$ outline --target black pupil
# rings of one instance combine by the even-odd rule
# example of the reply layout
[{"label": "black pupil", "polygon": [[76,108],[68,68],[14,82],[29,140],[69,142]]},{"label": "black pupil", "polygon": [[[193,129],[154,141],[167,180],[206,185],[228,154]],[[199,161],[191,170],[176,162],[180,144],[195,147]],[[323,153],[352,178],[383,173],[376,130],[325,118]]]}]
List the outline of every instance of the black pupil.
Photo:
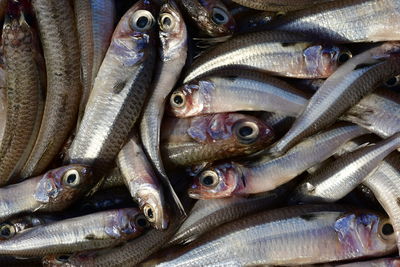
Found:
[{"label": "black pupil", "polygon": [[178,96],[175,96],[173,100],[175,104],[179,105],[183,103],[183,98],[181,96],[177,95]]},{"label": "black pupil", "polygon": [[345,61],[349,60],[350,56],[346,53],[344,53],[340,55],[339,58],[339,62],[342,63],[347,62]]},{"label": "black pupil", "polygon": [[1,229],[1,235],[4,236],[9,236],[11,232],[9,228],[7,227],[5,227]]},{"label": "black pupil", "polygon": [[382,229],[382,233],[385,235],[390,235],[394,233],[394,230],[392,225],[388,223],[384,224],[386,225],[383,225]]},{"label": "black pupil", "polygon": [[394,86],[397,82],[397,78],[395,77],[394,77],[390,78],[390,79],[386,81],[386,85],[390,86]]},{"label": "black pupil", "polygon": [[140,218],[137,220],[137,224],[141,227],[143,227],[143,228],[147,226],[147,222],[146,219],[142,218]]},{"label": "black pupil", "polygon": [[248,126],[243,126],[245,127],[241,127],[239,130],[239,134],[244,137],[250,136],[253,132],[253,129],[252,128]]},{"label": "black pupil", "polygon": [[212,176],[207,176],[203,178],[203,184],[207,186],[212,185],[214,180]]},{"label": "black pupil", "polygon": [[65,262],[66,261],[70,258],[69,257],[68,255],[60,255],[59,257],[58,255],[58,260],[61,261]]},{"label": "black pupil", "polygon": [[163,20],[163,25],[170,26],[171,26],[172,21],[171,20],[169,17],[165,17]]},{"label": "black pupil", "polygon": [[152,210],[150,207],[147,211],[147,217],[152,219],[154,215]]},{"label": "black pupil", "polygon": [[216,12],[215,14],[214,12],[214,17],[217,22],[222,22],[226,19],[225,18],[221,13]]},{"label": "black pupil", "polygon": [[140,17],[137,21],[136,24],[138,28],[143,28],[147,25],[148,21],[148,18],[144,16]]},{"label": "black pupil", "polygon": [[67,183],[69,184],[73,184],[76,180],[77,176],[76,178],[76,174],[72,174],[68,175],[67,179]]}]

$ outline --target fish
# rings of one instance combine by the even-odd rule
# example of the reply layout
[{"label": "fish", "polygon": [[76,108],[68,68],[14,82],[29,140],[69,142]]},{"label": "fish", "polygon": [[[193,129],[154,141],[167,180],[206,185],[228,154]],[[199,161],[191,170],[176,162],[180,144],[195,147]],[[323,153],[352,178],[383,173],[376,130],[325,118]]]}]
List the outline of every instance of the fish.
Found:
[{"label": "fish", "polygon": [[138,236],[148,227],[148,223],[144,217],[137,208],[127,208],[121,209],[97,212],[87,215],[63,220],[29,229],[10,239],[0,242],[0,250],[2,255],[41,256],[58,253],[68,253],[85,250],[96,249],[115,246]]},{"label": "fish", "polygon": [[364,258],[370,256],[388,255],[396,249],[394,233],[382,230],[392,226],[388,218],[373,211],[352,211],[348,209],[335,206],[328,205],[326,206],[295,206],[260,212],[223,225],[209,232],[183,249],[177,250],[173,253],[169,253],[166,257],[145,262],[142,266],[208,266],[212,265],[239,266],[262,265],[302,265]]},{"label": "fish", "polygon": [[190,19],[203,35],[213,37],[222,37],[226,36],[229,37],[233,34],[235,27],[235,21],[232,15],[224,4],[219,0],[180,0],[179,3],[182,10]]},{"label": "fish", "polygon": [[270,150],[271,154],[276,155],[281,155],[302,139],[321,130],[322,128],[330,125],[340,116],[357,103],[366,95],[370,93],[384,81],[391,77],[396,73],[400,72],[400,58],[394,55],[390,56],[393,52],[399,51],[399,43],[384,43],[357,55],[345,63],[332,75],[328,78],[316,93],[312,96],[303,112],[296,120],[292,127]]},{"label": "fish", "polygon": [[358,103],[347,111],[340,119],[355,123],[365,128],[383,138],[386,138],[400,131],[400,95],[385,88],[380,88],[365,97]]},{"label": "fish", "polygon": [[399,265],[400,263],[400,259],[398,258],[392,257],[394,258],[386,258],[374,259],[365,261],[355,262],[344,264],[334,265],[337,267],[361,267],[365,266],[378,267],[395,267]]},{"label": "fish", "polygon": [[333,202],[342,198],[365,180],[368,175],[375,171],[384,158],[396,149],[400,147],[400,132],[390,137],[373,145],[367,146],[345,155],[339,158],[313,175],[308,177],[296,188],[291,200],[292,203],[329,202]]},{"label": "fish", "polygon": [[6,221],[0,224],[0,240],[6,240],[12,238],[26,230],[37,226],[46,224],[51,223],[57,221],[57,217],[48,215],[25,215],[25,216],[14,218]]},{"label": "fish", "polygon": [[128,139],[129,134],[134,124],[138,118],[146,97],[152,76],[152,70],[155,63],[155,53],[152,52],[155,47],[155,31],[156,23],[155,19],[158,6],[154,1],[147,1],[141,0],[131,7],[120,20],[113,34],[110,46],[106,54],[94,83],[80,126],[63,162],[85,164],[93,167],[95,172],[100,176],[113,166],[115,157]]},{"label": "fish", "polygon": [[38,23],[41,44],[42,44],[47,73],[47,81],[46,98],[42,121],[35,144],[20,174],[21,178],[26,178],[42,174],[61,149],[75,126],[76,122],[81,94],[80,69],[80,58],[78,38],[74,20],[74,12],[68,0],[34,0],[32,3]]},{"label": "fish", "polygon": [[363,181],[363,185],[367,186],[372,192],[391,219],[395,233],[397,241],[397,247],[400,248],[400,222],[399,218],[400,210],[399,202],[400,198],[400,192],[398,187],[400,179],[400,156],[399,152],[393,152],[381,162],[376,171],[372,174],[366,177],[367,178]]},{"label": "fish", "polygon": [[24,14],[29,8],[28,2],[17,2],[9,1],[7,9],[6,19],[3,27],[2,40],[2,44],[4,48],[4,53],[3,57],[5,65],[7,106],[5,127],[3,136],[0,146],[0,185],[4,185],[15,179],[19,174],[30,154],[36,140],[41,122],[43,112],[44,94],[44,90],[41,78],[41,71],[42,69],[39,51],[38,38],[35,31],[27,22]]},{"label": "fish", "polygon": [[279,12],[277,11],[285,12],[304,9],[308,8],[310,9],[314,9],[316,5],[319,5],[325,2],[335,1],[333,0],[295,0],[239,0],[233,0],[234,2],[247,7],[254,9],[268,11],[274,11]]},{"label": "fish", "polygon": [[[154,88],[142,112],[142,118],[140,122],[140,133],[143,149],[156,170],[156,173],[160,174],[164,181],[168,181],[168,177],[166,173],[161,159],[160,148],[160,139],[161,123],[164,113],[165,100],[177,81],[185,64],[187,56],[188,42],[187,31],[185,22],[175,2],[171,0],[161,6],[158,22],[160,30],[159,35],[160,43],[157,69],[152,87]],[[157,224],[157,228],[162,228],[166,227],[165,223],[161,223],[160,217],[156,216]],[[160,212],[159,216],[163,217],[162,212]],[[177,198],[174,193],[172,197]]]},{"label": "fish", "polygon": [[[244,34],[233,37],[227,42],[220,44],[205,52],[193,62],[186,74],[183,82],[185,83],[222,69],[232,68],[249,69],[255,71],[267,72],[272,75],[278,76],[300,78],[308,79],[313,78],[325,78],[332,74],[340,64],[352,56],[350,50],[333,45],[328,45],[313,43],[308,37],[301,35],[275,31],[263,31]],[[253,51],[257,51],[256,55]]]},{"label": "fish", "polygon": [[22,213],[39,211],[42,212],[50,212],[62,210],[69,206],[87,190],[93,185],[93,174],[91,168],[81,165],[68,165],[56,169],[50,170],[43,175],[25,180],[19,183],[0,188],[0,221],[3,221],[15,215]]},{"label": "fish", "polygon": [[262,12],[257,12],[259,13],[250,12],[250,13],[240,17],[240,20],[237,20],[235,33],[244,33],[254,31],[258,31],[259,29],[264,27],[278,16],[276,12],[270,11],[266,11]]},{"label": "fish", "polygon": [[172,166],[185,166],[208,161],[212,161],[225,158],[249,155],[267,146],[272,142],[274,134],[271,128],[265,123],[253,116],[236,113],[220,113],[206,116],[202,116],[183,119],[177,119],[169,118],[163,126],[163,132],[161,132],[161,150],[165,160],[165,164]]},{"label": "fish", "polygon": [[189,196],[197,199],[222,198],[236,195],[237,196],[260,193],[269,191],[293,179],[301,173],[327,159],[339,150],[340,146],[352,139],[368,133],[365,129],[353,124],[338,124],[331,128],[314,136],[312,136],[298,144],[281,157],[256,160],[246,164],[238,162],[226,162],[207,168],[196,177],[188,191]]},{"label": "fish", "polygon": [[178,244],[186,244],[192,242],[204,233],[208,232],[222,224],[226,223],[257,212],[271,208],[278,204],[281,197],[287,191],[284,187],[272,192],[248,198],[242,197],[235,197],[220,199],[200,200],[196,202],[189,215],[174,236],[165,247]]},{"label": "fish", "polygon": [[151,225],[160,230],[165,230],[168,226],[169,219],[170,215],[168,213],[162,187],[155,173],[151,164],[147,158],[141,146],[140,141],[136,136],[132,136],[119,153],[116,161],[125,183],[132,197],[139,205],[140,210],[144,213],[144,215]]},{"label": "fish", "polygon": [[211,76],[190,82],[180,87],[171,94],[170,101],[170,110],[173,115],[180,118],[216,113],[243,111],[264,111],[273,112],[289,116],[298,116],[306,106],[308,102],[308,97],[302,92],[296,89],[285,82],[262,73],[253,72],[252,74],[241,75],[239,70],[235,76]]},{"label": "fish", "polygon": [[101,188],[102,189],[106,190],[107,189],[121,186],[125,186],[125,185],[124,179],[118,167],[115,167],[109,174],[108,173],[104,179],[104,182],[102,183]]},{"label": "fish", "polygon": [[74,0],[74,8],[76,20],[76,26],[78,33],[80,49],[82,90],[82,94],[79,111],[80,115],[78,121],[82,117],[89,95],[93,86],[94,81],[103,59],[107,51],[114,28],[116,13],[114,1],[106,0],[94,0],[86,1]]},{"label": "fish", "polygon": [[[3,138],[6,124],[7,112],[7,94],[5,76],[5,66],[0,65],[0,70],[0,143]],[[0,59],[0,60],[4,60],[2,59]]]},{"label": "fish", "polygon": [[374,42],[399,40],[400,36],[400,31],[396,25],[400,25],[400,9],[399,0],[336,0],[323,3],[319,3],[311,8],[297,11],[287,15],[269,25],[268,29],[278,30],[306,34],[321,40],[321,39],[336,43],[363,42]]}]

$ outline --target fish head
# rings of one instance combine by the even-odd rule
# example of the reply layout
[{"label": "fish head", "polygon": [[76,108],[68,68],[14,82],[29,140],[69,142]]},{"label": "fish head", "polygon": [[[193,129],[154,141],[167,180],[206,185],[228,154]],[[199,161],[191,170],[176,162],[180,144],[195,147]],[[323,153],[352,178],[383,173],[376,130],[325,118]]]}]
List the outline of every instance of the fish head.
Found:
[{"label": "fish head", "polygon": [[303,53],[308,70],[313,73],[320,78],[324,78],[328,77],[342,64],[352,57],[351,53],[348,49],[332,45],[312,45],[305,49]]},{"label": "fish head", "polygon": [[233,192],[237,189],[242,187],[243,185],[241,168],[236,163],[230,162],[232,163],[225,163],[209,168],[205,170],[195,177],[191,187],[189,188],[188,193],[191,198],[199,199],[203,199],[222,198],[231,196]]},{"label": "fish head", "polygon": [[106,226],[105,232],[112,238],[129,240],[138,236],[146,229],[150,226],[149,222],[147,220],[140,210],[136,208],[127,208],[123,209],[119,209],[115,211],[117,213],[110,225]]},{"label": "fish head", "polygon": [[141,0],[131,7],[123,16],[117,26],[113,34],[108,52],[106,53],[111,53],[115,55],[114,59],[124,66],[129,67],[134,65],[141,61],[146,55],[145,50],[149,45],[150,43],[155,41],[156,19],[155,19],[158,9],[158,5],[155,1],[145,0]]},{"label": "fish head", "polygon": [[161,45],[160,56],[163,61],[166,61],[174,59],[178,57],[183,53],[186,53],[187,47],[187,32],[186,25],[182,16],[176,4],[171,0],[166,3],[162,6],[160,10],[160,14],[158,20],[158,24],[160,29],[159,34]]},{"label": "fish head", "polygon": [[202,80],[198,81],[194,80],[184,85],[178,89],[173,92],[170,98],[170,112],[177,117],[181,118],[194,116],[208,113],[210,106],[210,97],[212,92],[215,88],[213,82],[206,80]]},{"label": "fish head", "polygon": [[357,212],[345,214],[337,219],[334,225],[334,228],[336,232],[341,249],[348,251],[353,251],[362,255],[378,254],[384,252],[388,252],[396,250],[396,236],[392,224],[388,218],[371,212]]},{"label": "fish head", "polygon": [[42,264],[43,266],[52,267],[63,267],[84,266],[95,266],[94,262],[95,252],[91,251],[86,251],[88,252],[82,252],[71,254],[64,254],[48,255],[43,257],[42,260]]},{"label": "fish head", "polygon": [[46,221],[39,216],[33,215],[25,215],[27,216],[13,218],[4,222],[0,224],[0,240],[4,240],[9,239],[16,235],[16,234],[29,228],[44,224],[45,222]]},{"label": "fish head", "polygon": [[159,230],[164,230],[168,228],[169,217],[164,198],[162,192],[152,184],[148,184],[147,186],[140,185],[142,193],[136,195],[143,197],[138,198],[139,206],[147,220],[153,227]]},{"label": "fish head", "polygon": [[0,240],[6,240],[11,238],[15,236],[16,235],[18,230],[13,223],[7,222],[5,222],[0,224]]},{"label": "fish head", "polygon": [[34,198],[43,205],[59,205],[65,207],[74,202],[72,201],[88,190],[95,182],[91,168],[78,164],[72,164],[51,170],[44,174],[38,183],[34,194]]}]

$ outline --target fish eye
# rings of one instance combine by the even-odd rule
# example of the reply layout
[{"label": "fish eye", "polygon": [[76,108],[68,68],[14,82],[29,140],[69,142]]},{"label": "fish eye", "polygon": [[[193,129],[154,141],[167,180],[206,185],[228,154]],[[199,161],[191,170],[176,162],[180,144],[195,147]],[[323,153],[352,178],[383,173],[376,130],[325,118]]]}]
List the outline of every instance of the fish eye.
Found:
[{"label": "fish eye", "polygon": [[388,87],[392,87],[397,86],[400,82],[400,76],[395,76],[391,78],[384,82],[384,84]]},{"label": "fish eye", "polygon": [[78,171],[74,169],[70,170],[69,170],[64,174],[63,179],[63,183],[69,186],[74,187],[80,184],[80,175]]},{"label": "fish eye", "polygon": [[394,230],[393,226],[389,220],[384,220],[381,224],[379,229],[379,233],[382,238],[386,240],[394,238]]},{"label": "fish eye", "polygon": [[13,225],[6,223],[4,223],[0,225],[0,237],[4,239],[8,239],[14,236],[16,233],[15,229]]},{"label": "fish eye", "polygon": [[57,256],[56,260],[63,263],[68,262],[68,261],[70,257],[69,255],[61,255]]},{"label": "fish eye", "polygon": [[149,11],[145,10],[137,10],[132,16],[130,20],[130,26],[133,30],[138,31],[145,31],[150,29],[154,24],[154,18],[152,14]]},{"label": "fish eye", "polygon": [[342,52],[344,53],[339,54],[338,58],[338,62],[340,63],[344,63],[349,60],[352,56],[352,54],[350,52],[346,51],[347,52]]},{"label": "fish eye", "polygon": [[135,221],[136,225],[140,226],[138,227],[146,228],[150,227],[150,225],[148,221],[144,215],[142,214],[140,214],[136,216]]},{"label": "fish eye", "polygon": [[208,187],[213,187],[217,185],[219,180],[218,174],[216,172],[209,170],[208,171],[204,171],[199,178],[199,181],[201,185]]},{"label": "fish eye", "polygon": [[175,92],[171,95],[170,102],[171,106],[175,107],[176,108],[181,108],[186,104],[186,100],[185,95],[181,92]]},{"label": "fish eye", "polygon": [[164,13],[160,15],[159,23],[161,30],[168,32],[173,30],[173,29],[175,25],[175,20],[173,16],[171,14],[167,13]]},{"label": "fish eye", "polygon": [[149,204],[146,204],[143,209],[144,214],[146,218],[149,222],[154,222],[155,220],[154,212],[152,208]]},{"label": "fish eye", "polygon": [[213,8],[212,13],[212,21],[215,23],[219,25],[226,24],[229,20],[228,14],[223,9],[219,8],[215,7],[217,8]]},{"label": "fish eye", "polygon": [[247,121],[243,122],[240,122],[234,125],[234,133],[241,143],[249,143],[254,142],[257,138],[259,134],[259,129],[256,123]]}]

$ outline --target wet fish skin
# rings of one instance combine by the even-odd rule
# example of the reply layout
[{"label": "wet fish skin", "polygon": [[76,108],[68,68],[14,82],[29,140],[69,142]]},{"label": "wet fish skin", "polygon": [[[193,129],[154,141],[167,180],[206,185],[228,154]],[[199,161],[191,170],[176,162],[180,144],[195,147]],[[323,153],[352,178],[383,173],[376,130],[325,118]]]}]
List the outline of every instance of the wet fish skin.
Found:
[{"label": "wet fish skin", "polygon": [[400,219],[399,221],[400,208],[398,202],[400,198],[400,192],[399,188],[400,180],[400,156],[399,152],[393,152],[381,163],[375,172],[367,177],[362,183],[369,188],[372,192],[391,219],[396,236],[397,240],[397,246],[400,247]]},{"label": "wet fish skin", "polygon": [[[249,155],[267,146],[273,140],[273,131],[269,126],[255,117],[236,113],[221,113],[206,116],[202,116],[185,119],[177,119],[169,118],[167,122],[163,125],[163,130],[161,138],[161,147],[166,163],[173,166],[177,166],[181,165],[186,166],[207,161],[222,159],[229,157]],[[240,129],[251,131],[247,137],[240,133]]]},{"label": "wet fish skin", "polygon": [[151,164],[144,153],[139,140],[136,136],[132,136],[122,149],[117,156],[117,163],[125,182],[134,200],[138,203],[140,208],[148,220],[156,229],[163,230],[167,228],[170,215],[168,213],[163,193],[162,187],[155,173]]},{"label": "wet fish skin", "polygon": [[101,187],[101,189],[107,190],[106,189],[122,186],[125,186],[125,184],[123,176],[121,175],[120,171],[116,166],[104,179],[104,181]]},{"label": "wet fish skin", "polygon": [[354,106],[343,115],[341,119],[355,123],[384,138],[386,138],[400,131],[400,96],[396,93],[384,88],[377,90],[363,98],[358,104]]},{"label": "wet fish skin", "polygon": [[258,32],[243,34],[230,39],[229,41],[218,45],[197,58],[187,72],[183,83],[185,83],[219,70],[228,68],[241,68],[265,72],[279,76],[299,78],[325,78],[332,74],[340,64],[339,59],[343,53],[351,55],[347,49],[331,45],[324,45],[312,43],[309,38],[302,35],[293,34],[289,34],[285,32],[269,31],[270,32]]},{"label": "wet fish skin", "polygon": [[190,18],[203,34],[213,37],[230,36],[233,32],[235,28],[235,20],[226,7],[220,0],[208,0],[204,1],[194,0],[183,0],[179,2],[182,9]]},{"label": "wet fish skin", "polygon": [[375,171],[384,158],[396,149],[400,147],[400,132],[386,139],[373,145],[361,148],[353,152],[347,154],[337,159],[333,162],[313,175],[305,179],[296,189],[291,199],[292,202],[300,202],[304,203],[317,202],[333,202],[342,198],[365,180],[370,175]]},{"label": "wet fish skin", "polygon": [[277,12],[265,11],[264,12],[260,12],[256,13],[252,12],[247,15],[242,16],[238,21],[237,19],[236,32],[239,33],[244,33],[253,31],[257,31],[265,26],[277,17]]},{"label": "wet fish skin", "polygon": [[[173,88],[177,81],[186,62],[188,45],[186,24],[175,2],[171,0],[161,6],[158,22],[160,29],[159,34],[160,44],[157,70],[153,82],[153,91],[143,110],[142,117],[140,124],[140,133],[143,149],[156,170],[156,173],[161,174],[162,180],[167,180],[168,176],[165,172],[160,153],[160,139],[161,123],[164,113],[165,99]],[[163,213],[165,212],[160,211],[156,221],[157,228],[165,228],[166,224],[160,222],[165,220]],[[162,207],[158,205],[158,210]],[[160,201],[156,201],[160,204]]]},{"label": "wet fish skin", "polygon": [[317,4],[319,5],[324,2],[334,1],[332,0],[299,0],[301,1],[295,0],[283,0],[285,1],[279,0],[232,0],[241,5],[254,9],[268,11],[279,11],[284,12],[304,9],[309,8]]},{"label": "wet fish skin", "polygon": [[[111,168],[115,158],[127,139],[130,131],[138,117],[145,99],[152,75],[152,71],[155,60],[155,53],[152,52],[155,44],[155,21],[157,5],[154,1],[142,1],[138,2],[127,11],[120,21],[115,30],[108,50],[95,80],[94,86],[89,98],[82,121],[64,162],[83,163],[92,166],[99,175],[103,175]],[[146,25],[141,26],[136,23],[142,18]]]},{"label": "wet fish skin", "polygon": [[81,56],[82,80],[83,89],[82,96],[80,103],[80,116],[81,118],[86,104],[96,76],[109,45],[114,28],[115,18],[115,6],[114,1],[106,0],[96,0],[84,1],[74,0],[74,7],[80,47]]},{"label": "wet fish skin", "polygon": [[371,211],[359,211],[353,212],[345,209],[329,205],[327,206],[296,206],[267,211],[246,217],[223,225],[213,230],[183,249],[158,260],[146,262],[143,266],[208,266],[214,264],[234,266],[263,265],[290,265],[309,264],[361,258],[368,256],[388,255],[395,250],[395,242],[393,233],[382,238],[382,226],[389,223],[387,218]]},{"label": "wet fish skin", "polygon": [[6,221],[0,224],[0,240],[6,240],[12,238],[17,235],[26,230],[38,226],[54,222],[58,219],[54,216],[44,215],[26,215],[26,216],[14,218]]},{"label": "wet fish skin", "polygon": [[94,184],[91,168],[81,165],[68,165],[46,172],[44,175],[28,179],[20,183],[0,188],[0,220],[4,220],[22,212],[36,212],[34,211],[50,212],[62,210],[70,205],[87,190]]},{"label": "wet fish skin", "polygon": [[269,29],[279,30],[306,34],[322,39],[337,43],[362,42],[373,42],[399,40],[400,36],[400,30],[395,26],[400,24],[400,6],[398,0],[337,0],[319,4],[314,7],[292,13],[275,23],[270,24]]},{"label": "wet fish skin", "polygon": [[[294,178],[306,170],[324,161],[334,154],[339,148],[339,147],[355,137],[369,133],[365,129],[353,124],[339,124],[327,130],[314,136],[309,137],[294,147],[281,157],[274,158],[260,159],[246,164],[237,162],[227,162],[216,165],[206,169],[196,177],[188,191],[189,196],[197,199],[220,198],[228,197],[234,195],[238,196],[263,192],[270,191]],[[212,180],[210,184],[208,180]]]},{"label": "wet fish skin", "polygon": [[0,243],[0,250],[2,254],[9,255],[38,256],[43,256],[56,253],[68,253],[86,250],[112,247],[125,241],[137,237],[144,229],[143,223],[148,224],[137,208],[126,208],[122,209],[104,211],[78,217],[63,220],[46,225],[42,225],[23,232],[13,238]]},{"label": "wet fish skin", "polygon": [[21,173],[22,178],[34,176],[42,173],[55,156],[59,152],[71,131],[75,127],[81,93],[80,72],[79,47],[72,8],[67,0],[36,0],[32,2],[38,22],[41,42],[43,46],[44,56],[46,63],[47,72],[47,86],[46,99],[42,122],[35,145]]},{"label": "wet fish skin", "polygon": [[177,117],[187,117],[215,113],[242,111],[249,111],[260,110],[278,113],[289,116],[296,116],[300,114],[305,107],[308,101],[306,95],[291,86],[285,82],[261,73],[252,73],[251,77],[248,75],[242,76],[238,70],[236,77],[212,76],[198,80],[193,81],[183,85],[173,92],[170,98],[170,111]]},{"label": "wet fish skin", "polygon": [[[281,155],[302,139],[318,131],[331,124],[340,116],[373,90],[389,77],[392,77],[396,73],[400,72],[400,56],[388,56],[392,53],[400,49],[399,43],[393,43],[385,43],[364,52],[352,58],[339,68],[334,74],[330,76],[316,93],[311,98],[303,112],[296,120],[292,127],[283,138],[278,141],[271,149],[271,154],[276,155]],[[385,61],[381,58],[389,57]]]},{"label": "wet fish skin", "polygon": [[38,57],[40,57],[35,32],[26,21],[23,11],[28,4],[24,2],[15,3],[10,1],[8,7],[8,12],[5,23],[3,27],[2,42],[4,49],[4,58],[6,75],[7,107],[5,127],[3,136],[0,147],[0,184],[4,185],[14,178],[18,175],[30,154],[38,133],[42,116],[44,99],[39,62]]},{"label": "wet fish skin", "polygon": [[369,260],[365,261],[355,262],[344,264],[334,265],[337,267],[361,267],[365,266],[376,267],[395,267],[400,265],[400,259],[398,258],[379,258],[381,259],[377,259]]}]

